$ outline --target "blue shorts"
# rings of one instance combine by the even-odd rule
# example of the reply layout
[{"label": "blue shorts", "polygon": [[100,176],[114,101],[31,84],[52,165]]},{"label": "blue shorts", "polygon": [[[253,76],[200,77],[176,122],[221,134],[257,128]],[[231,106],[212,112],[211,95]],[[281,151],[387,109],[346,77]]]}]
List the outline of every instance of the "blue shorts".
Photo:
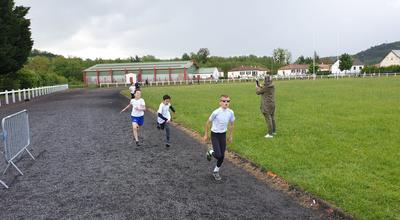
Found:
[{"label": "blue shorts", "polygon": [[139,125],[140,126],[142,126],[144,123],[144,116],[137,117],[131,116],[131,119],[132,123],[135,123]]}]

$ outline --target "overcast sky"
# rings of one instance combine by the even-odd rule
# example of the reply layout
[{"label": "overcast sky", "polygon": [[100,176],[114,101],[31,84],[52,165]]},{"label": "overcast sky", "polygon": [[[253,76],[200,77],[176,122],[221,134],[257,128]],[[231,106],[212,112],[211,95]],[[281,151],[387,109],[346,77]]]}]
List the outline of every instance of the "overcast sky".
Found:
[{"label": "overcast sky", "polygon": [[242,0],[204,0],[200,1],[182,0],[84,0],[77,1],[67,0],[16,0],[16,5],[22,5],[31,7],[29,15],[34,43],[34,48],[66,56],[78,56],[84,58],[112,58],[151,54],[163,58],[179,57],[185,52],[197,52],[200,47],[208,47],[212,55],[220,56],[255,55],[271,55],[274,48],[281,47],[289,50],[295,59],[301,54],[311,56],[314,48],[320,56],[330,56],[345,52],[353,54],[378,44],[400,41],[400,0]]}]

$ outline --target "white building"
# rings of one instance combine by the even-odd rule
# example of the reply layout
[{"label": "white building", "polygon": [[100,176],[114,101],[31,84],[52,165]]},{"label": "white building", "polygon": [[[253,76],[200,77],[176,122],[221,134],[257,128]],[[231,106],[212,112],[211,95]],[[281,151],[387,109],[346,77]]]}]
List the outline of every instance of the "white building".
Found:
[{"label": "white building", "polygon": [[129,73],[125,75],[125,83],[132,84],[130,83],[135,83],[136,81],[136,74],[132,73]]},{"label": "white building", "polygon": [[278,69],[277,74],[277,75],[282,77],[287,76],[303,76],[307,74],[308,74],[309,65],[307,64],[291,64],[287,65]]},{"label": "white building", "polygon": [[345,70],[341,71],[339,68],[340,62],[340,60],[337,60],[331,67],[331,73],[334,75],[352,75],[361,73],[361,72],[364,67],[365,66],[361,63],[362,62],[356,59],[353,59],[353,64],[350,70]]},{"label": "white building", "polygon": [[400,65],[400,50],[393,50],[389,52],[385,57],[379,64],[380,67],[386,67],[394,65]]},{"label": "white building", "polygon": [[[195,74],[195,78],[202,79],[217,79],[222,76],[221,75],[220,71],[216,67],[213,67],[209,68],[199,68],[198,73],[199,74]],[[223,72],[222,75],[223,77]]]},{"label": "white building", "polygon": [[264,77],[269,71],[270,70],[258,67],[245,66],[241,66],[236,68],[229,70],[228,73],[228,78],[243,78],[248,79],[253,78]]}]

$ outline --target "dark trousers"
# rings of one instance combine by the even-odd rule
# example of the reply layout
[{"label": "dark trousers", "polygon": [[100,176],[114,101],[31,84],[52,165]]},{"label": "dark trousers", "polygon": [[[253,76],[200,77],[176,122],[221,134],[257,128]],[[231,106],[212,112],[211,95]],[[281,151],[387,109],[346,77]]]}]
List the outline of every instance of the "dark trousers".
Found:
[{"label": "dark trousers", "polygon": [[170,131],[169,124],[165,122],[161,124],[158,124],[157,128],[162,129],[160,130],[165,130],[166,134],[166,143],[170,143]]},{"label": "dark trousers", "polygon": [[273,113],[263,113],[264,116],[267,124],[268,130],[268,134],[272,135],[272,134],[276,132],[276,127],[274,115],[274,111],[271,112]]},{"label": "dark trousers", "polygon": [[221,167],[222,163],[223,163],[225,151],[226,149],[226,133],[217,133],[211,132],[211,140],[213,147],[214,152],[213,155],[217,160],[217,167]]}]

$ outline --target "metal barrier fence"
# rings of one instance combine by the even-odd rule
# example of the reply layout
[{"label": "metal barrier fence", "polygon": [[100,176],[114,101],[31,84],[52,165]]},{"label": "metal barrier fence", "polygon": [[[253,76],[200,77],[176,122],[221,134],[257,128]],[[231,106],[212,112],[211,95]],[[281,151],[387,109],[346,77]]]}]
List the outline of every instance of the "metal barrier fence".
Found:
[{"label": "metal barrier fence", "polygon": [[[287,76],[281,76],[273,75],[273,79],[277,81],[294,80],[310,80],[331,79],[354,78],[364,78],[383,77],[398,76],[400,73],[372,73],[370,74],[348,75],[309,75]],[[223,83],[221,84],[232,83],[253,82],[257,79],[253,78],[244,79],[246,78],[230,78],[228,79],[220,79],[217,81],[214,79],[203,79],[199,80],[195,79],[191,80],[169,81],[151,81],[146,85],[142,84],[142,86],[164,86],[185,85],[208,84],[216,84]],[[98,87],[116,87],[123,86],[128,87],[130,84],[125,83],[119,83],[115,82],[113,83],[100,83]]]},{"label": "metal barrier fence", "polygon": [[[39,96],[45,95],[56,92],[61,91],[68,89],[68,84],[63,84],[65,85],[48,86],[35,88],[23,89],[15,90],[0,92],[0,98],[3,94],[4,96],[4,104],[10,104],[10,102],[14,103],[17,101],[22,101],[28,99],[32,99]],[[2,99],[0,99],[0,107],[2,104]]]},{"label": "metal barrier fence", "polygon": [[11,165],[16,168],[17,171],[22,175],[23,175],[22,171],[15,165],[14,160],[19,156],[25,151],[29,154],[32,159],[36,160],[27,148],[29,146],[30,142],[29,123],[27,110],[24,110],[8,116],[2,119],[2,133],[4,144],[4,155],[8,166],[4,169],[3,176],[7,170]]},{"label": "metal barrier fence", "polygon": [[0,180],[0,184],[4,186],[5,188],[9,188],[8,187],[4,182]]}]

